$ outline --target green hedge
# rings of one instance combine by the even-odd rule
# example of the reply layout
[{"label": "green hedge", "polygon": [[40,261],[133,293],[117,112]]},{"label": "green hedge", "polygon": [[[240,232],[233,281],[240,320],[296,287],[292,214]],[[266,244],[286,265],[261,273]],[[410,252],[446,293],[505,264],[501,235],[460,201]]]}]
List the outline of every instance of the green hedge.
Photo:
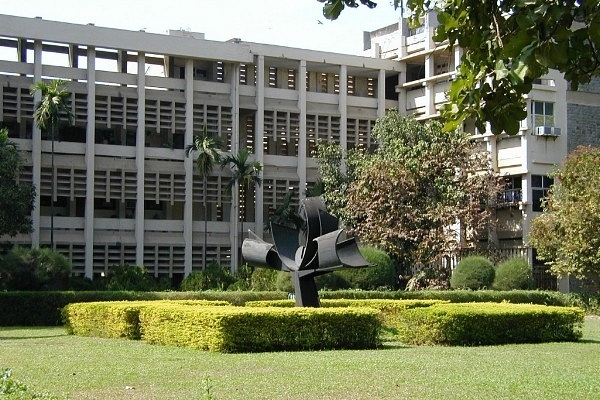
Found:
[{"label": "green hedge", "polygon": [[349,290],[342,290],[338,291],[326,291],[320,292],[320,299],[382,299],[445,300],[454,303],[485,302],[503,302],[546,305],[557,306],[570,306],[574,305],[572,297],[562,293],[554,291],[540,291],[536,290],[510,291],[480,290],[475,291],[469,290],[434,290],[412,291],[371,291]]},{"label": "green hedge", "polygon": [[138,301],[104,302],[73,303],[66,306],[62,311],[63,317],[68,333],[83,336],[110,338],[117,338],[140,339],[140,332],[139,311],[144,307],[150,306],[154,307],[207,306],[221,306],[230,305],[230,303],[223,301],[197,300],[166,300],[164,301]]},{"label": "green hedge", "polygon": [[[223,300],[235,305],[243,305],[250,301],[287,299],[287,292],[277,292],[234,291],[230,292],[213,291],[191,292],[122,292],[88,291],[38,292],[0,292],[0,326],[50,326],[62,324],[60,310],[69,303],[104,301],[141,300],[179,300],[188,299],[211,300]],[[575,305],[576,298],[558,292],[548,291],[469,291],[465,290],[447,291],[374,291],[345,290],[341,291],[320,291],[320,299],[383,299],[442,300],[461,303],[472,302],[496,302],[527,303],[560,306],[568,306]]]},{"label": "green hedge", "polygon": [[[382,299],[324,299],[320,301],[323,308],[340,307],[367,307],[379,310],[383,328],[391,333],[395,333],[399,318],[402,318],[403,311],[411,308],[422,307],[428,307],[435,304],[447,302],[442,300],[404,300]],[[246,307],[295,307],[295,300],[273,300],[271,301],[253,301],[246,303]]]},{"label": "green hedge", "polygon": [[0,292],[0,326],[51,326],[62,325],[61,311],[67,304],[85,302],[112,301],[176,300],[217,300],[226,301],[234,305],[244,305],[247,301],[258,300],[281,299],[287,298],[287,293],[281,292],[253,292],[249,291],[231,292],[212,291],[192,292],[141,292],[119,291],[115,292],[105,291],[76,291],[44,292],[30,291],[16,292]]},{"label": "green hedge", "polygon": [[218,307],[199,302],[154,301],[150,302],[113,302],[69,304],[64,310],[68,323],[68,332],[76,335],[116,338],[142,339],[153,344],[172,345],[219,352],[242,352],[338,349],[359,349],[374,348],[378,346],[381,327],[378,311],[368,308],[269,308],[224,306]]},{"label": "green hedge", "polygon": [[495,303],[461,304],[446,303],[424,308],[415,308],[404,311],[398,327],[398,339],[404,343],[422,345],[440,344],[445,345],[493,345],[511,343],[531,343],[561,341],[574,341],[580,338],[584,315],[583,309],[573,307],[558,307],[522,304]]}]

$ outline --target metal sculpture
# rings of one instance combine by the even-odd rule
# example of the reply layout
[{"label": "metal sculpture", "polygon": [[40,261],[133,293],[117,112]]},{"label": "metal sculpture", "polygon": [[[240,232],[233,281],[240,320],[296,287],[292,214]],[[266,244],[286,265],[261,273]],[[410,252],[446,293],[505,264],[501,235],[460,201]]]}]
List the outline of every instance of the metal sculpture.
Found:
[{"label": "metal sculpture", "polygon": [[296,306],[315,307],[321,307],[314,277],[343,268],[359,268],[371,266],[360,253],[355,239],[346,237],[345,231],[339,228],[339,220],[327,212],[323,200],[319,197],[311,197],[301,200],[299,214],[303,222],[302,228],[297,229],[277,224],[271,224],[271,231],[274,244],[267,243],[251,232],[252,237],[244,240],[242,246],[242,254],[246,262],[253,266],[285,271],[290,273],[295,290]]}]

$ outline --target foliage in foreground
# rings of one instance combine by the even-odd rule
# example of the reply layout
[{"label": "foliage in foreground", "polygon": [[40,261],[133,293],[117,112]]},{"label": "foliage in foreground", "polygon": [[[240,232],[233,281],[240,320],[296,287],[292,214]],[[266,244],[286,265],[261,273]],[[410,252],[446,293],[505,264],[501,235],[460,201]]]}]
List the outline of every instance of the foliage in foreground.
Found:
[{"label": "foliage in foreground", "polygon": [[551,273],[559,277],[573,276],[579,279],[591,278],[600,275],[600,222],[600,148],[580,146],[568,155],[562,168],[555,173],[555,184],[550,190],[544,208],[544,214],[533,220],[530,236],[530,244],[537,249],[539,259],[545,260]]},{"label": "foliage in foreground", "polygon": [[[597,54],[600,44],[600,8],[597,0],[565,1],[532,0],[524,1],[504,0],[492,1],[470,0],[394,0],[395,7],[407,7],[413,25],[422,24],[422,19],[435,7],[438,11],[436,28],[433,40],[439,43],[447,40],[450,46],[460,46],[464,52],[458,68],[458,75],[454,78],[448,91],[449,103],[442,108],[442,117],[446,120],[445,130],[451,131],[460,127],[465,120],[473,118],[480,131],[485,131],[485,123],[490,121],[493,134],[507,133],[516,134],[519,130],[519,122],[527,116],[525,95],[531,91],[535,80],[541,78],[552,69],[560,71],[575,91],[581,83],[588,83],[592,77],[600,75],[600,65]],[[359,0],[318,0],[324,3],[323,12],[328,19],[336,19],[346,6],[358,7]],[[370,0],[359,1],[373,9],[377,3]]]},{"label": "foliage in foreground", "polygon": [[0,398],[8,400],[56,400],[57,398],[44,393],[38,393],[29,388],[28,386],[12,377],[12,369],[4,369],[0,378]]}]

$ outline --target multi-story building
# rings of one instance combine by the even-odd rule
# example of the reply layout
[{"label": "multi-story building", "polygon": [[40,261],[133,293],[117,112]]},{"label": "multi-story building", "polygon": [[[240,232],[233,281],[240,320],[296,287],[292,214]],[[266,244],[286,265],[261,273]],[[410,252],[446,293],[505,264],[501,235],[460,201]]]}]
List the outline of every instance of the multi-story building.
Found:
[{"label": "multi-story building", "polygon": [[[580,144],[600,145],[600,122],[596,117],[600,108],[600,80],[593,81],[576,92],[571,90],[561,74],[555,70],[534,83],[533,89],[527,97],[528,117],[522,121],[518,135],[493,135],[489,129],[483,132],[479,131],[472,122],[465,122],[463,129],[472,134],[490,154],[490,162],[495,172],[504,178],[506,185],[498,200],[496,208],[497,226],[487,237],[506,257],[514,255],[526,256],[534,266],[540,282],[546,268],[536,259],[535,250],[527,245],[531,222],[542,210],[541,201],[554,181],[548,176],[562,161],[570,150]],[[436,12],[429,12],[420,27],[411,30],[406,20],[365,34],[365,55],[399,61],[401,70],[398,88],[400,112],[425,120],[439,117],[440,106],[447,100],[445,94],[455,74],[462,54],[460,47],[449,48],[448,43],[435,43],[432,39],[437,23]],[[557,283],[547,279],[542,285],[553,287]]]},{"label": "multi-story building", "polygon": [[[237,39],[226,42],[207,41],[202,34],[176,30],[164,35],[9,16],[0,15],[0,120],[25,155],[25,171],[21,179],[34,183],[37,191],[32,233],[10,239],[15,243],[34,246],[49,245],[51,218],[54,226],[54,247],[72,260],[75,274],[92,278],[105,273],[111,265],[125,263],[143,265],[156,276],[167,276],[177,280],[202,266],[202,253],[224,265],[238,266],[240,234],[249,228],[261,236],[266,218],[289,191],[294,189],[296,202],[317,179],[316,161],[310,156],[318,139],[333,141],[346,148],[371,145],[370,130],[386,109],[397,107],[398,61],[243,42]],[[207,184],[208,229],[204,232],[203,181],[195,171],[194,157],[186,158],[184,149],[204,127],[223,143],[223,151],[235,153],[241,148],[250,149],[253,159],[264,165],[262,185],[237,197],[224,191],[231,172],[216,167]],[[51,169],[51,141],[33,122],[34,107],[39,98],[29,94],[33,82],[54,79],[67,79],[75,125],[62,128],[54,150],[55,167]],[[50,216],[51,195],[54,199],[54,217]],[[208,248],[202,248],[206,234]],[[52,173],[57,184],[52,189]]]}]

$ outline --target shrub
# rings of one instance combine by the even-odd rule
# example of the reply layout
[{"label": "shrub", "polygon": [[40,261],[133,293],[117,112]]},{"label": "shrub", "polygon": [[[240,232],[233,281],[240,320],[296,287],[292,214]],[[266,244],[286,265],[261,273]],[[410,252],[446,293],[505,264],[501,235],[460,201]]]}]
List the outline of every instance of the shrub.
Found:
[{"label": "shrub", "polygon": [[528,289],[532,288],[533,279],[532,276],[532,270],[526,258],[512,258],[499,264],[496,268],[494,281],[493,285],[494,289],[501,290],[509,290]]},{"label": "shrub", "polygon": [[278,271],[272,269],[266,268],[256,268],[252,274],[251,279],[251,289],[255,291],[272,291],[276,290],[276,280]]},{"label": "shrub", "polygon": [[276,277],[276,290],[288,293],[294,293],[295,291],[294,285],[293,285],[290,273],[282,271],[278,271]]},{"label": "shrub", "polygon": [[125,263],[121,265],[114,265],[109,268],[104,284],[105,289],[111,291],[148,291],[165,290],[169,288],[169,284],[167,282],[163,281],[156,282],[154,278],[147,271],[144,266],[136,266]]},{"label": "shrub", "polygon": [[456,289],[469,289],[476,290],[491,287],[494,280],[495,272],[493,265],[488,259],[478,256],[471,256],[463,259],[457,264],[451,276],[450,281],[451,288]]},{"label": "shrub", "polygon": [[222,290],[226,290],[235,280],[228,268],[221,267],[214,259],[203,271],[194,272],[187,276],[182,282],[180,287],[182,291]]},{"label": "shrub", "polygon": [[[360,247],[360,252],[367,261],[374,266],[365,268],[358,268],[341,270],[335,273],[340,275],[342,279],[348,282],[350,288],[365,290],[395,289],[398,285],[398,277],[394,263],[387,253],[374,247],[366,246]],[[340,287],[341,290],[347,287]]]},{"label": "shrub", "polygon": [[227,289],[229,291],[243,291],[250,290],[252,285],[251,279],[253,272],[253,268],[246,264],[244,264],[239,268],[237,272],[233,277],[236,280],[228,286]]},{"label": "shrub", "polygon": [[0,268],[0,289],[7,290],[57,290],[66,289],[69,284],[69,276],[71,272],[71,263],[64,255],[49,248],[34,248],[32,249],[19,246],[15,246],[3,258]]},{"label": "shrub", "polygon": [[342,271],[336,271],[328,273],[315,277],[315,281],[316,285],[319,290],[337,290],[348,289],[353,288],[351,284],[345,277]]},{"label": "shrub", "polygon": [[558,341],[576,341],[583,335],[581,330],[584,319],[584,311],[575,307],[556,307],[526,304],[492,303],[442,303],[424,307],[414,308],[403,311],[402,316],[398,321],[399,340],[404,343],[417,344],[474,345],[493,345],[513,343],[534,343]]}]

